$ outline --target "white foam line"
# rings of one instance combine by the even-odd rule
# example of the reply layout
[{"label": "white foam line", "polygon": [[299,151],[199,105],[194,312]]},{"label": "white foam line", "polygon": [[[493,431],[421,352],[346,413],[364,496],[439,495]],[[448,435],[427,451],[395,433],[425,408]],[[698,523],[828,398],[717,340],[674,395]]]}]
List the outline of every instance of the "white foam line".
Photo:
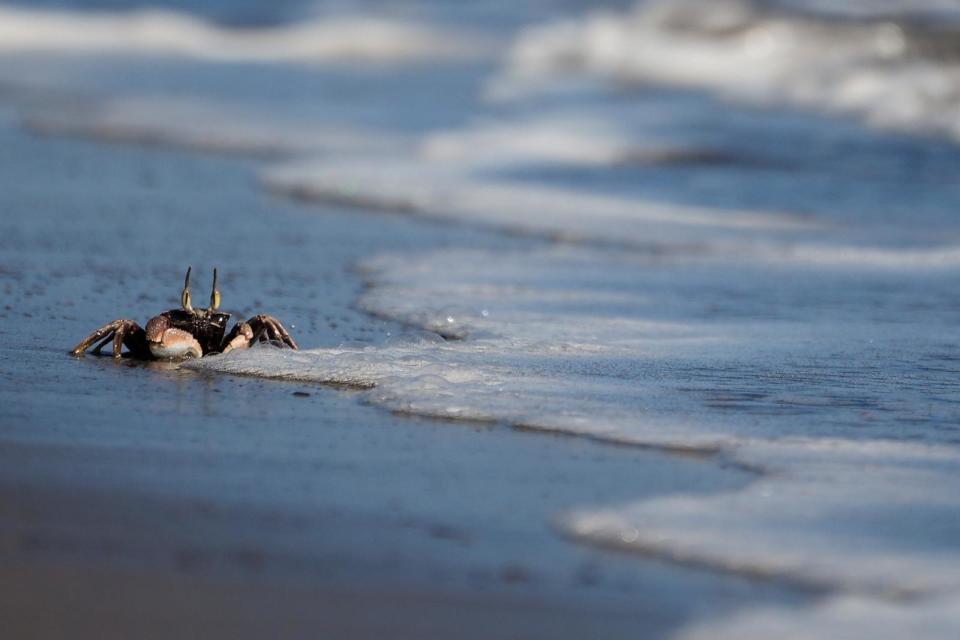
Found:
[{"label": "white foam line", "polygon": [[785,264],[794,264],[815,267],[825,267],[855,269],[914,270],[926,270],[953,269],[960,265],[960,245],[952,245],[915,248],[883,248],[863,246],[837,245],[806,243],[797,243],[778,247],[758,247],[755,255],[756,259]]},{"label": "white foam line", "polygon": [[296,62],[305,63],[346,60],[389,62],[441,57],[458,58],[478,55],[486,48],[476,38],[422,25],[362,17],[327,18],[287,26],[255,28],[225,28],[185,14],[154,10],[108,13],[38,10],[0,7],[0,53],[49,51],[75,54],[100,53],[147,55],[172,55],[219,62]]},{"label": "white foam line", "polygon": [[[788,578],[804,584],[892,598],[960,591],[960,559],[955,550],[924,548],[924,533],[908,522],[898,522],[890,516],[894,509],[922,512],[944,525],[959,506],[955,498],[960,487],[960,455],[942,448],[889,441],[806,440],[796,439],[780,441],[741,440],[733,450],[736,461],[752,466],[763,465],[769,472],[742,491],[712,496],[678,496],[646,501],[607,510],[592,510],[568,515],[563,524],[575,536],[589,542],[659,555],[677,561],[707,566],[747,575]],[[885,530],[873,531],[863,525],[873,520]]]},{"label": "white foam line", "polygon": [[780,640],[822,640],[826,638],[842,638],[846,640],[956,640],[960,605],[960,597],[952,595],[907,602],[889,602],[858,596],[845,596],[832,598],[817,606],[796,608],[776,607],[751,608],[743,612],[718,620],[697,624],[676,634],[676,640],[741,640],[747,638],[776,638]]},{"label": "white foam line", "polygon": [[[454,250],[417,256],[385,256],[364,265],[377,285],[364,296],[360,306],[383,316],[466,338],[462,341],[415,339],[379,347],[319,349],[296,353],[268,348],[200,360],[188,365],[242,374],[364,386],[369,401],[392,411],[452,419],[498,421],[524,428],[573,434],[613,443],[704,452],[720,451],[725,459],[761,472],[743,491],[709,495],[674,495],[622,505],[575,510],[558,520],[568,533],[586,543],[626,549],[745,575],[771,577],[829,589],[894,612],[905,598],[920,598],[932,608],[960,593],[960,549],[955,545],[960,489],[960,454],[955,447],[891,439],[892,430],[862,441],[840,437],[788,437],[781,435],[791,406],[824,407],[815,414],[838,423],[871,419],[863,413],[890,412],[887,423],[913,413],[899,405],[913,393],[900,387],[928,384],[922,396],[932,402],[951,392],[946,379],[902,381],[894,371],[856,378],[845,358],[874,356],[859,354],[863,331],[877,332],[872,322],[847,328],[813,314],[806,322],[676,321],[671,316],[689,317],[685,291],[723,298],[731,264],[690,261],[686,277],[682,258],[665,263],[560,246],[536,252],[512,253]],[[771,375],[798,378],[796,384],[774,384],[767,390],[774,413],[763,413],[765,399],[756,403],[757,412],[743,418],[706,408],[698,388],[723,396],[725,386],[711,377],[734,374],[734,393],[748,387],[755,366],[768,366]],[[908,394],[858,405],[833,404],[815,394],[838,377],[862,393]],[[741,261],[735,277],[780,281],[762,263]],[[897,327],[879,336],[890,350]],[[886,287],[883,270],[874,272],[874,287]],[[960,622],[960,613],[937,609],[948,619]],[[695,637],[711,637],[708,629],[696,628]],[[930,344],[922,340],[905,343],[911,349]],[[819,280],[817,274],[808,274],[804,287]],[[917,619],[906,616],[903,628],[911,628]],[[676,298],[665,284],[684,289]],[[909,296],[896,304],[913,305]]]},{"label": "white foam line", "polygon": [[942,56],[919,57],[911,49],[922,36],[908,34],[904,26],[888,20],[863,23],[838,21],[828,22],[778,12],[747,0],[664,0],[638,2],[633,12],[596,11],[582,18],[533,27],[519,37],[511,55],[510,71],[491,86],[491,95],[507,97],[525,93],[538,77],[574,69],[608,77],[676,86],[706,88],[738,99],[763,103],[788,103],[843,114],[854,114],[877,126],[910,131],[939,132],[960,139],[960,65]]},{"label": "white foam line", "polygon": [[[223,358],[207,358],[188,365],[237,374],[369,387],[368,400],[391,411],[457,420],[504,422],[525,428],[584,436],[611,443],[676,450],[729,452],[739,464],[767,471],[744,491],[710,496],[674,496],[607,508],[570,512],[559,521],[570,534],[586,543],[620,548],[745,575],[785,579],[807,585],[892,599],[960,591],[960,558],[955,551],[925,549],[925,532],[897,519],[897,510],[924,512],[924,523],[948,524],[958,508],[956,496],[960,494],[960,456],[950,449],[884,440],[796,439],[777,441],[746,439],[712,425],[696,426],[656,412],[638,418],[634,410],[611,411],[629,395],[644,393],[651,404],[670,400],[671,390],[650,384],[643,387],[576,376],[563,380],[502,363],[502,348],[481,340],[470,344],[429,344],[356,349],[320,349],[299,353],[259,349]],[[564,342],[560,355],[568,360],[578,345]],[[524,349],[511,345],[508,349],[515,361],[524,361]],[[538,368],[551,360],[540,348],[540,355]],[[865,523],[876,521],[876,533]]]},{"label": "white foam line", "polygon": [[568,241],[652,248],[666,246],[691,249],[714,258],[730,257],[734,261],[744,260],[824,268],[909,270],[950,269],[960,265],[960,245],[885,248],[834,242],[820,221],[787,214],[744,211],[725,211],[585,193],[581,191],[472,177],[470,168],[445,160],[420,160],[409,156],[404,160],[385,159],[338,162],[302,160],[266,170],[262,175],[264,183],[275,192],[303,199],[419,215],[441,220],[465,222],[525,234],[533,234]]},{"label": "white foam line", "polygon": [[[402,211],[511,229],[520,232],[542,233],[559,237],[592,238],[606,242],[630,242],[638,244],[655,244],[663,234],[662,227],[695,229],[788,231],[816,228],[816,223],[798,216],[750,211],[725,211],[585,193],[577,190],[520,184],[472,177],[469,169],[442,161],[419,160],[407,157],[395,159],[384,158],[359,162],[300,161],[264,171],[264,183],[274,191],[307,199]],[[696,239],[703,240],[707,234],[698,234]]]}]

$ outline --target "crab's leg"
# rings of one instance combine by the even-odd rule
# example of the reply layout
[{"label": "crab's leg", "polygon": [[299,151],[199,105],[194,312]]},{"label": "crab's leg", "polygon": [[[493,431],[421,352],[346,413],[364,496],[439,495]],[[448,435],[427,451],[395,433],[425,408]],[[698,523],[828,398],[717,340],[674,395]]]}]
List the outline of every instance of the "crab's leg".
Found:
[{"label": "crab's leg", "polygon": [[[252,326],[255,332],[265,336],[269,341],[277,341],[287,345],[292,349],[297,350],[298,346],[288,332],[277,319],[269,315],[263,315],[261,314],[248,321]],[[258,325],[263,326],[258,331]]]},{"label": "crab's leg", "polygon": [[94,347],[91,351],[94,355],[100,355],[102,349],[107,343],[111,342],[113,338],[112,334],[105,337],[101,342]]},{"label": "crab's leg", "polygon": [[262,340],[275,341],[288,346],[295,351],[299,347],[280,322],[271,316],[260,314],[246,321],[238,323],[225,338],[222,353],[227,353],[235,349],[247,348],[256,342]]},{"label": "crab's leg", "polygon": [[225,354],[235,349],[244,349],[249,347],[255,337],[252,328],[245,322],[238,322],[224,339],[221,353]]},{"label": "crab's leg", "polygon": [[71,350],[70,354],[77,357],[82,357],[87,349],[95,343],[103,341],[98,348],[102,348],[103,344],[111,339],[123,320],[117,320],[99,328],[84,339]]},{"label": "crab's leg", "polygon": [[146,331],[136,323],[129,320],[123,329],[123,337],[119,339],[120,331],[114,338],[114,342],[113,349],[114,357],[120,357],[120,351],[119,342],[122,342],[135,357],[142,359],[153,359],[146,336]]},{"label": "crab's leg", "polygon": [[113,344],[113,354],[115,358],[120,358],[122,346],[126,345],[133,355],[140,358],[151,358],[144,330],[134,321],[126,319],[118,319],[96,330],[72,349],[69,353],[76,357],[82,357],[88,348],[95,343],[99,343],[93,351],[98,353],[112,338]]}]

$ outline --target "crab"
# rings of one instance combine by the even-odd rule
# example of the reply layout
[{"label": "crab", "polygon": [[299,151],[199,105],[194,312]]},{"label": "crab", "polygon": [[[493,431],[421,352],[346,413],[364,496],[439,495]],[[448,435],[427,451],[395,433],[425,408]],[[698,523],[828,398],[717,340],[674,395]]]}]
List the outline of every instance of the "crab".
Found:
[{"label": "crab", "polygon": [[278,320],[269,315],[257,315],[247,321],[238,321],[228,333],[226,329],[231,314],[218,311],[221,299],[216,268],[213,273],[213,282],[209,308],[196,310],[191,303],[190,278],[192,268],[188,267],[181,296],[181,308],[163,312],[147,321],[145,330],[132,320],[118,319],[96,330],[70,351],[71,356],[81,357],[95,344],[92,353],[99,354],[102,348],[111,340],[114,359],[122,357],[122,350],[125,345],[131,357],[146,360],[177,360],[200,357],[217,353],[227,353],[236,349],[245,349],[260,341],[270,341],[297,350],[297,344]]}]

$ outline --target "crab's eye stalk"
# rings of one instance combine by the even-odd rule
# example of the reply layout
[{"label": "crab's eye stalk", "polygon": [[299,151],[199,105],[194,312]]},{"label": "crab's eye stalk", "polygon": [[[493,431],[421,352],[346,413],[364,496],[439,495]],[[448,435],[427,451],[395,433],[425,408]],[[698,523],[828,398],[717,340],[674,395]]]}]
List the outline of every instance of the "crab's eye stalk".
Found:
[{"label": "crab's eye stalk", "polygon": [[189,288],[189,284],[192,267],[188,267],[185,278],[184,287],[181,296],[181,307],[187,311],[194,311],[191,302],[191,294]]},{"label": "crab's eye stalk", "polygon": [[210,309],[215,311],[220,307],[221,295],[218,289],[218,273],[216,268],[214,268],[213,275],[213,284],[210,299]]}]

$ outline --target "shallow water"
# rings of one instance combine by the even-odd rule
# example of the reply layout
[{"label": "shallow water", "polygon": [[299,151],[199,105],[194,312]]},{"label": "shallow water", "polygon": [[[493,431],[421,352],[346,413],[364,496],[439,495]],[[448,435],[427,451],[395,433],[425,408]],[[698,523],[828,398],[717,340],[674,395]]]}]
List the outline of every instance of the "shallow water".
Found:
[{"label": "shallow water", "polygon": [[[252,188],[250,164],[157,151],[119,150],[95,144],[36,139],[4,127],[1,163],[10,183],[4,194],[2,284],[8,304],[3,313],[0,397],[2,514],[3,566],[120,567],[136,575],[237,581],[247,585],[300,584],[375,593],[387,589],[482,595],[503,592],[522,602],[568,603],[595,628],[618,636],[640,629],[661,633],[683,621],[761,598],[779,601],[807,597],[779,587],[690,572],[583,548],[559,536],[552,525],[556,515],[579,505],[649,493],[714,491],[742,485],[750,475],[734,469],[584,442],[519,435],[501,428],[396,417],[359,402],[355,393],[303,384],[283,384],[103,358],[70,359],[65,349],[94,327],[120,314],[140,320],[176,302],[182,262],[220,264],[225,308],[245,313],[267,308],[285,321],[302,344],[382,344],[403,327],[363,314],[352,305],[364,283],[348,266],[355,258],[387,249],[408,251],[464,244],[506,247],[517,241],[387,216],[362,218],[329,209],[321,216],[265,197]],[[540,636],[552,627],[540,616],[526,630]],[[93,187],[92,174],[109,177]]]}]

